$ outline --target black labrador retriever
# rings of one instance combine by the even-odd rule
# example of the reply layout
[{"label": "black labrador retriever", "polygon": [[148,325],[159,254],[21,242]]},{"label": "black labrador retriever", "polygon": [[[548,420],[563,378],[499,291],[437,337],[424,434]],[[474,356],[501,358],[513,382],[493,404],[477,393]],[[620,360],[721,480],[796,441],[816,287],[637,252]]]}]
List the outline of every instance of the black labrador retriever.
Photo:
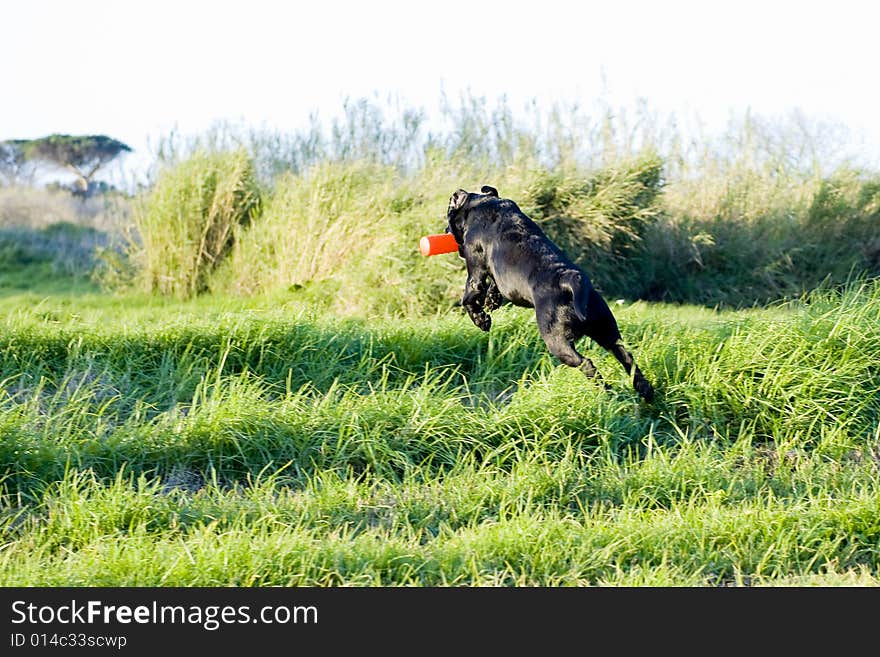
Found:
[{"label": "black labrador retriever", "polygon": [[505,299],[518,306],[534,308],[540,333],[549,351],[563,363],[582,370],[587,376],[600,378],[594,364],[575,349],[575,342],[586,335],[614,355],[632,378],[633,388],[648,402],[653,401],[654,391],[623,344],[616,320],[604,299],[593,287],[587,274],[569,259],[512,200],[499,198],[497,189],[484,185],[479,195],[459,189],[451,197],[447,213],[447,232],[451,232],[459,246],[459,255],[465,260],[468,274],[461,303],[476,326],[485,332],[490,329],[491,319],[488,313],[499,307]]}]

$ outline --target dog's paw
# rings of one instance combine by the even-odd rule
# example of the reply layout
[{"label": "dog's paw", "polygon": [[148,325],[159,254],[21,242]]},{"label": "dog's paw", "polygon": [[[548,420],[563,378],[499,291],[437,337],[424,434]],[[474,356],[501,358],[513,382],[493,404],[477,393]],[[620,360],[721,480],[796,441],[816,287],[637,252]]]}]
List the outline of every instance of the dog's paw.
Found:
[{"label": "dog's paw", "polygon": [[470,317],[474,324],[480,329],[487,332],[490,330],[491,324],[491,318],[487,313],[480,309],[477,309],[469,312]]},{"label": "dog's paw", "polygon": [[484,308],[487,311],[491,311],[500,308],[503,302],[503,298],[500,292],[496,286],[491,285],[485,293]]},{"label": "dog's paw", "polygon": [[486,332],[490,331],[491,323],[491,316],[484,312],[480,312],[474,319],[474,322],[477,327]]},{"label": "dog's paw", "polygon": [[634,381],[634,388],[645,401],[649,403],[653,401],[654,395],[654,390],[650,383],[645,379],[641,377],[637,377]]},{"label": "dog's paw", "polygon": [[465,305],[465,309],[474,324],[483,331],[489,331],[491,324],[491,318],[485,310],[482,303],[482,299],[472,300],[470,304]]}]

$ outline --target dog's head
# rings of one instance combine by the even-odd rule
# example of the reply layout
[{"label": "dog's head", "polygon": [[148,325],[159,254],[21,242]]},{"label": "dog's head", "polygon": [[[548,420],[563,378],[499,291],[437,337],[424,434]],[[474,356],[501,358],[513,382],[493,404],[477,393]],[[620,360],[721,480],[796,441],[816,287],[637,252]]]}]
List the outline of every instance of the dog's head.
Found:
[{"label": "dog's head", "polygon": [[459,252],[464,242],[464,237],[468,224],[470,212],[477,206],[482,204],[487,199],[498,199],[498,191],[493,187],[484,184],[480,194],[470,193],[460,188],[450,197],[447,213],[447,227],[446,232],[452,234],[459,245]]}]

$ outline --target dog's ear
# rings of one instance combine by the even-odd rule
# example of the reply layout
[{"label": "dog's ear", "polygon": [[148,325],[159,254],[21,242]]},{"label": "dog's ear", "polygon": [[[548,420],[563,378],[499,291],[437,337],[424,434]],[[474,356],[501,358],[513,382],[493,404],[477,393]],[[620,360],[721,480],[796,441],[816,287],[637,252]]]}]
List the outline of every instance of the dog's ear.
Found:
[{"label": "dog's ear", "polygon": [[467,213],[464,209],[469,197],[469,193],[461,188],[454,193],[450,199],[447,215],[448,223],[446,232],[451,233],[459,245],[459,253],[463,256],[461,248],[464,238],[465,225]]},{"label": "dog's ear", "polygon": [[497,189],[491,186],[485,185],[481,187],[481,193],[496,197],[500,196],[499,195]]},{"label": "dog's ear", "polygon": [[458,189],[452,196],[450,199],[448,210],[451,211],[455,211],[461,209],[464,205],[468,198],[468,192],[462,189]]}]

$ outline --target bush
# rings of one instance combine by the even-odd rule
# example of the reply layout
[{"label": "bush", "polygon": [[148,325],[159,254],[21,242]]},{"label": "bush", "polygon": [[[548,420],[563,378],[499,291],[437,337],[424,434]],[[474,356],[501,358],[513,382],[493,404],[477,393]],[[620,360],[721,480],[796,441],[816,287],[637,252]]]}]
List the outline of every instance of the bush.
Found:
[{"label": "bush", "polygon": [[149,291],[187,298],[208,290],[211,273],[228,253],[236,238],[237,231],[251,220],[259,210],[261,198],[252,163],[243,149],[231,152],[196,152],[189,158],[161,172],[155,185],[135,208],[134,215],[137,238],[131,249],[132,257],[139,267],[141,284]]},{"label": "bush", "polygon": [[[156,254],[139,262],[147,288],[186,296],[208,288],[217,292],[291,294],[340,315],[394,315],[435,313],[457,307],[464,279],[464,264],[454,255],[422,259],[416,248],[420,235],[443,231],[448,198],[458,187],[473,191],[488,183],[513,200],[588,272],[597,288],[608,296],[738,307],[797,297],[822,283],[841,284],[852,274],[880,275],[880,178],[859,171],[844,159],[837,129],[794,116],[780,123],[747,115],[718,137],[693,139],[687,132],[644,111],[629,125],[625,114],[606,111],[598,119],[561,108],[531,123],[519,121],[505,104],[493,109],[480,99],[463,98],[461,108],[446,107],[447,132],[424,134],[415,113],[386,113],[366,103],[346,104],[346,124],[334,123],[330,138],[315,119],[307,132],[286,140],[279,135],[239,134],[227,129],[181,146],[172,144],[161,162],[172,166],[183,187],[202,189],[194,154],[223,152],[243,146],[262,171],[266,212],[247,228],[233,219],[231,231],[217,229],[214,250],[198,248],[201,232],[218,221],[207,216],[200,192],[190,192],[190,202],[174,198],[167,181],[161,179],[147,199],[161,218],[152,229],[141,215],[144,248]],[[196,228],[168,230],[188,205],[195,205]]]},{"label": "bush", "polygon": [[462,271],[458,259],[424,258],[417,251],[419,237],[445,229],[445,207],[456,183],[452,181],[424,189],[421,185],[430,168],[408,178],[391,166],[366,161],[326,162],[310,168],[301,174],[288,173],[279,177],[259,219],[248,227],[225,266],[214,278],[213,289],[241,294],[268,293],[294,294],[341,315],[402,314],[409,312],[431,312],[439,307],[448,308],[455,300],[449,295],[450,273]]},{"label": "bush", "polygon": [[685,198],[684,189],[720,187],[722,180],[701,178],[685,182],[679,181],[662,197],[663,219],[650,228],[644,240],[647,250],[644,260],[653,264],[645,299],[739,307],[798,297],[823,284],[841,285],[855,273],[872,276],[880,275],[880,244],[877,228],[880,223],[880,180],[843,167],[826,176],[805,177],[735,173],[726,179],[727,192],[711,199],[704,195],[701,201]]},{"label": "bush", "polygon": [[539,169],[531,176],[519,205],[523,211],[538,222],[549,237],[596,279],[597,286],[616,294],[631,294],[642,287],[641,254],[644,247],[642,242],[648,229],[660,215],[658,199],[663,187],[663,162],[656,153],[648,151],[591,172],[571,166],[555,170]]}]

